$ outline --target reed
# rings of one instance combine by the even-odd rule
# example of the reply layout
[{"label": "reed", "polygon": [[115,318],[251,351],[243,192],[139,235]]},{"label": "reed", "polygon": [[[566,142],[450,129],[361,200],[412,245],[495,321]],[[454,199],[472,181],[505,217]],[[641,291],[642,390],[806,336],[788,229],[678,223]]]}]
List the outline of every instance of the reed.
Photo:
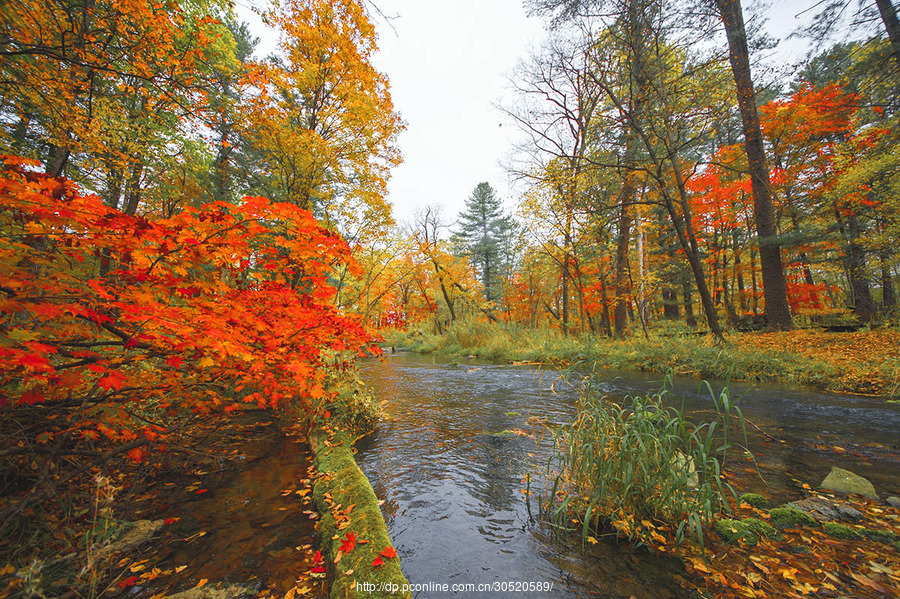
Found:
[{"label": "reed", "polygon": [[731,513],[731,504],[738,504],[735,490],[724,480],[722,468],[731,449],[744,447],[735,445],[734,422],[738,423],[746,443],[743,415],[726,388],[718,396],[707,386],[716,408],[716,418],[695,425],[685,418],[683,410],[663,404],[672,376],[667,375],[667,385],[657,393],[646,397],[630,397],[619,404],[600,395],[597,378],[589,378],[583,392],[577,416],[571,424],[559,430],[556,437],[557,453],[549,465],[556,474],[546,507],[549,520],[561,530],[580,530],[583,541],[607,527],[639,544],[658,546],[667,542],[665,532],[673,533],[678,545],[686,538],[691,538],[704,548],[703,530],[718,516]]}]

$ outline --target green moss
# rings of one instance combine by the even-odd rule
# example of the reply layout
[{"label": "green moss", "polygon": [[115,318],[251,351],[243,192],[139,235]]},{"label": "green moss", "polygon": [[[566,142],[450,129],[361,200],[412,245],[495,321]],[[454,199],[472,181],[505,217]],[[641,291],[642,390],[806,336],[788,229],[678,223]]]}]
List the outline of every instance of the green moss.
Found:
[{"label": "green moss", "polygon": [[759,540],[759,536],[754,532],[742,521],[731,519],[723,519],[716,522],[713,529],[722,539],[729,543],[736,543],[742,539],[752,545],[756,545]]},{"label": "green moss", "polygon": [[785,507],[777,508],[770,511],[771,521],[774,526],[781,529],[807,527],[816,525],[816,520],[807,514],[794,508]]},{"label": "green moss", "polygon": [[778,531],[773,527],[765,522],[755,518],[744,518],[743,520],[725,519],[719,520],[713,527],[714,531],[724,540],[729,543],[736,543],[742,539],[751,545],[756,545],[761,538],[770,538],[778,535]]},{"label": "green moss", "polygon": [[768,507],[769,503],[768,499],[761,495],[753,493],[746,493],[740,496],[740,501],[754,507],[758,508],[763,509]]},{"label": "green moss", "polygon": [[900,537],[892,531],[884,529],[869,529],[865,528],[860,531],[865,537],[871,540],[887,544],[894,544],[900,542]]},{"label": "green moss", "polygon": [[855,530],[845,525],[832,522],[827,522],[822,526],[827,534],[833,537],[841,539],[856,539],[860,537],[860,534]]},{"label": "green moss", "polygon": [[749,517],[743,519],[742,522],[746,527],[757,535],[762,538],[771,538],[777,536],[778,532],[774,527],[763,521],[756,518]]},{"label": "green moss", "polygon": [[[356,582],[375,583],[389,583],[398,587],[408,583],[401,570],[399,558],[383,559],[383,565],[376,567],[371,564],[383,549],[392,545],[376,496],[369,482],[354,461],[350,438],[343,432],[328,435],[320,429],[310,434],[310,443],[315,453],[315,465],[319,473],[314,484],[313,498],[322,516],[319,527],[322,553],[332,573],[330,592],[331,598],[395,598],[399,596],[386,591],[368,593],[354,586]],[[359,539],[365,539],[369,543],[359,544],[334,565],[340,542],[351,531]],[[353,510],[349,513],[350,525],[340,531],[331,509],[347,510],[351,505]],[[345,574],[352,569],[352,575]]]}]

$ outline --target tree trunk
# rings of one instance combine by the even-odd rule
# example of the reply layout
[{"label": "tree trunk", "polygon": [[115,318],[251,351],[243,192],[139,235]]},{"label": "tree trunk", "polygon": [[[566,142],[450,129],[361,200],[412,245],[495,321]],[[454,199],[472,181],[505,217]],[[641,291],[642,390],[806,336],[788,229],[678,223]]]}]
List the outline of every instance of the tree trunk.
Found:
[{"label": "tree trunk", "polygon": [[682,282],[683,303],[685,311],[685,323],[691,328],[696,328],[698,323],[694,314],[693,308],[692,291],[690,281],[686,276]]},{"label": "tree trunk", "polygon": [[891,0],[876,0],[879,11],[893,49],[894,57],[900,68],[900,21],[897,16],[896,11]]},{"label": "tree trunk", "polygon": [[568,272],[568,255],[566,252],[563,257],[563,262],[561,270],[561,275],[562,279],[561,284],[561,295],[562,309],[561,307],[562,318],[561,323],[564,335],[568,335],[569,329],[568,325],[569,321],[569,296],[568,283],[569,279]]},{"label": "tree trunk", "polygon": [[630,236],[630,203],[633,191],[631,183],[632,175],[629,171],[625,177],[625,183],[622,193],[621,209],[619,219],[615,269],[615,278],[616,302],[614,314],[615,335],[620,338],[624,337],[627,317],[626,292],[628,273],[628,251]]},{"label": "tree trunk", "polygon": [[776,226],[762,136],[750,68],[747,40],[740,0],[716,0],[725,28],[729,49],[729,58],[736,86],[751,180],[754,205],[753,209],[759,246],[767,327],[777,330],[790,330],[792,326],[790,308],[787,301],[787,289],[779,242],[777,238]]},{"label": "tree trunk", "polygon": [[879,255],[880,261],[882,296],[882,304],[884,308],[888,309],[896,305],[896,294],[894,285],[888,260],[889,255],[887,250],[882,249]]},{"label": "tree trunk", "polygon": [[143,167],[142,163],[137,163],[132,166],[126,197],[126,202],[123,211],[125,214],[132,215],[136,214],[137,209],[139,205],[141,196],[140,179],[142,175]]}]

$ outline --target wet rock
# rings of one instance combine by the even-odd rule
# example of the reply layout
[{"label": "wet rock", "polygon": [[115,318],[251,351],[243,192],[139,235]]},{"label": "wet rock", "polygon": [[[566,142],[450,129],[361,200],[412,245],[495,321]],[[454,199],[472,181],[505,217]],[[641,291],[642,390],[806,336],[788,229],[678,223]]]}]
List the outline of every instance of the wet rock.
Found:
[{"label": "wet rock", "polygon": [[224,584],[219,588],[208,585],[198,588],[194,588],[174,594],[168,595],[166,599],[240,599],[256,594],[254,589],[238,585],[230,585]]},{"label": "wet rock", "polygon": [[837,520],[855,521],[863,519],[863,514],[857,510],[849,506],[820,497],[811,497],[788,504],[789,506],[799,510],[808,514],[818,521],[825,522]]},{"label": "wet rock", "polygon": [[106,552],[121,552],[126,551],[147,541],[153,537],[162,528],[164,521],[160,519],[158,520],[139,520],[133,523],[133,526],[129,529],[105,549]]},{"label": "wet rock", "polygon": [[825,488],[846,493],[856,493],[870,498],[877,499],[877,495],[874,487],[871,482],[864,478],[849,471],[836,467],[832,467],[830,472],[819,486]]},{"label": "wet rock", "polygon": [[886,499],[886,502],[890,505],[894,507],[900,507],[900,497],[895,496],[891,496]]},{"label": "wet rock", "polygon": [[696,471],[695,462],[691,456],[686,456],[680,452],[676,452],[673,462],[676,469],[685,473],[687,478],[687,486],[690,488],[697,488],[699,485],[699,477]]}]

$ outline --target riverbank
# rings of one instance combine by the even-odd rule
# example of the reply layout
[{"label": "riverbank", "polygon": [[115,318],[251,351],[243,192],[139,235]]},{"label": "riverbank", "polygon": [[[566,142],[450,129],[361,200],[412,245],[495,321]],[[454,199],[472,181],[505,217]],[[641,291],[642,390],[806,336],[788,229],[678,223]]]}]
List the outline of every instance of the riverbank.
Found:
[{"label": "riverbank", "polygon": [[[327,388],[334,393],[316,416],[287,403],[279,411],[243,406],[225,418],[194,418],[180,434],[172,432],[158,449],[139,462],[120,456],[60,487],[57,498],[32,503],[0,539],[0,597],[35,596],[69,598],[80,596],[151,596],[236,598],[357,596],[343,586],[351,565],[339,570],[334,559],[339,545],[332,540],[334,514],[318,507],[313,499],[324,494],[336,496],[350,485],[346,477],[334,476],[333,442],[307,437],[312,427],[349,431],[354,437],[370,430],[378,416],[376,404],[354,371],[334,376]],[[389,542],[374,534],[385,529],[377,501],[362,474],[351,483],[369,488],[368,505],[345,505],[346,515],[353,509],[353,529],[360,538]],[[0,481],[5,485],[0,497],[0,507],[14,505],[23,495],[12,492],[16,480],[0,468]],[[341,466],[354,464],[348,435],[339,433],[345,445]],[[385,571],[399,572],[399,559],[385,557]],[[355,517],[367,513],[365,526],[360,526]]]},{"label": "riverbank", "polygon": [[607,369],[665,373],[670,370],[678,375],[757,382],[777,382],[829,391],[877,396],[889,399],[900,397],[900,361],[895,350],[900,346],[900,332],[887,330],[842,333],[808,330],[773,333],[728,333],[726,346],[717,346],[709,336],[684,334],[668,336],[653,333],[648,338],[633,336],[622,340],[573,335],[566,337],[555,331],[523,329],[504,325],[477,323],[464,323],[450,327],[442,336],[420,331],[388,331],[383,333],[386,344],[416,352],[478,357],[509,362],[538,362],[562,366],[585,362]]}]

